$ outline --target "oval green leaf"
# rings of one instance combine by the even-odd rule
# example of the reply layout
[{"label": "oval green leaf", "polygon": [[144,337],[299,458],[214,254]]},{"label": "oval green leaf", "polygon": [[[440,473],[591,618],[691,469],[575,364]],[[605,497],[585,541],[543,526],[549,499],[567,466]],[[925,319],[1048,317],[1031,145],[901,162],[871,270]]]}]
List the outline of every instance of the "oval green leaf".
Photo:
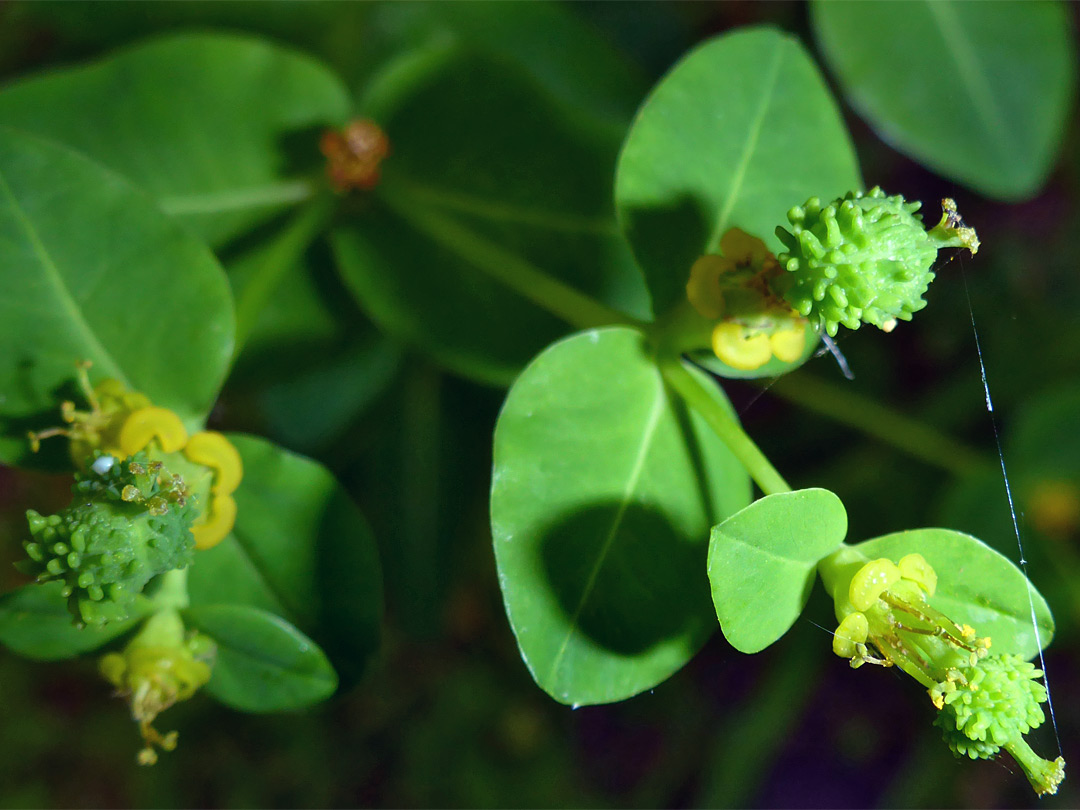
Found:
[{"label": "oval green leaf", "polygon": [[12,83],[0,91],[0,123],[68,144],[143,186],[166,212],[178,217],[214,245],[222,243],[314,193],[310,182],[300,175],[322,163],[318,150],[318,128],[342,124],[350,109],[349,93],[335,74],[314,59],[258,38],[221,34],[181,34],[141,43],[86,66],[66,69]]},{"label": "oval green leaf", "polygon": [[[623,699],[659,684],[687,662],[715,629],[704,568],[708,528],[750,501],[749,476],[705,423],[668,392],[640,334],[622,327],[582,332],[549,347],[528,366],[509,393],[495,430],[491,517],[496,559],[506,609],[525,662],[539,686],[560,702],[571,704],[604,703]],[[719,402],[729,407],[718,388],[710,386]]]},{"label": "oval green leaf", "polygon": [[115,378],[150,397],[154,404],[174,410],[192,429],[202,422],[218,391],[230,361],[234,328],[231,296],[225,275],[210,251],[186,229],[160,212],[151,200],[124,179],[62,146],[0,127],[0,346],[0,462],[30,463],[26,431],[59,424],[59,401],[77,396],[72,384],[77,361],[92,360],[91,379]]},{"label": "oval green leaf", "polygon": [[215,548],[197,553],[188,579],[191,605],[244,605],[277,613],[317,640],[346,674],[358,674],[379,643],[382,608],[382,580],[375,542],[364,518],[332,474],[316,462],[287,451],[267,441],[250,436],[228,434],[243,459],[244,476],[236,493],[237,519],[233,532]]},{"label": "oval green leaf", "polygon": [[[858,544],[854,547],[871,559],[886,558],[897,561],[906,554],[919,553],[931,564],[938,576],[937,590],[929,603],[958,623],[972,625],[980,636],[989,636],[992,640],[992,653],[1018,654],[1029,660],[1037,655],[1041,647],[1048,646],[1053,636],[1055,625],[1047,603],[1014,563],[976,538],[963,533],[945,529],[929,528],[893,533]],[[1033,622],[1033,612],[1037,618],[1037,628]]]},{"label": "oval green leaf", "polygon": [[205,688],[208,693],[226,705],[246,712],[265,713],[302,708],[323,700],[333,694],[337,687],[337,676],[323,651],[310,639],[279,616],[252,607],[237,605],[192,607],[183,613],[190,625],[213,639],[218,646],[211,676]]},{"label": "oval green leaf", "polygon": [[712,530],[708,556],[708,571],[714,604],[723,634],[732,646],[744,653],[756,653],[768,647],[786,633],[802,613],[814,585],[817,562],[841,546],[847,531],[847,514],[839,498],[829,490],[814,488],[765,496],[728,518]]},{"label": "oval green leaf", "polygon": [[66,598],[61,595],[61,583],[51,582],[24,586],[0,596],[0,643],[19,655],[35,660],[50,661],[68,659],[94,650],[128,632],[150,612],[150,603],[143,599],[137,600],[130,617],[122,622],[112,622],[100,628],[76,627],[71,613],[66,606]]},{"label": "oval green leaf", "polygon": [[408,62],[393,65],[372,85],[361,107],[385,127],[393,149],[372,205],[362,207],[334,233],[333,246],[341,274],[362,308],[383,330],[423,349],[449,370],[489,383],[506,385],[541,347],[569,330],[566,324],[493,278],[543,272],[634,315],[649,317],[647,298],[640,276],[619,240],[610,201],[610,178],[618,145],[611,132],[583,126],[517,66],[455,50],[439,49],[410,55]]},{"label": "oval green leaf", "polygon": [[1077,57],[1066,4],[1046,2],[967,3],[950,0],[922,0],[906,3],[816,2],[811,5],[813,25],[824,55],[849,100],[888,143],[937,172],[992,197],[1012,201],[1031,196],[1041,187],[1058,154],[1075,87]]},{"label": "oval green leaf", "polygon": [[733,226],[765,240],[774,251],[782,248],[774,233],[789,209],[813,195],[828,199],[862,187],[854,151],[838,110],[815,65],[797,40],[767,27],[726,34],[702,44],[683,58],[654,89],[640,110],[619,157],[615,187],[616,206],[620,224],[643,271],[658,315],[685,299],[685,286],[693,262],[705,252],[718,252],[719,240]]}]

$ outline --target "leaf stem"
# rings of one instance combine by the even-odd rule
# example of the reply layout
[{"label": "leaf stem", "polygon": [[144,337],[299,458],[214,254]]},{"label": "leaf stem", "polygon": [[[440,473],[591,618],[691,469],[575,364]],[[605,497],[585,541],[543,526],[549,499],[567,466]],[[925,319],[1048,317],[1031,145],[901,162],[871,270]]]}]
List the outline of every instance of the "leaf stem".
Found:
[{"label": "leaf stem", "polygon": [[188,567],[171,570],[161,575],[157,582],[157,586],[153,593],[148,595],[157,612],[165,610],[181,610],[189,606],[189,598],[187,586]]},{"label": "leaf stem", "polygon": [[664,378],[710,426],[733,454],[749,472],[752,478],[766,495],[791,491],[790,487],[736,420],[715,398],[710,395],[702,381],[689,370],[685,362],[678,356],[667,355],[659,359],[660,370]]},{"label": "leaf stem", "polygon": [[381,189],[383,198],[397,214],[407,220],[420,231],[471,263],[475,267],[517,293],[577,328],[584,329],[612,325],[625,325],[645,330],[646,324],[606,305],[556,279],[519,256],[486,239],[460,223],[388,184]]},{"label": "leaf stem", "polygon": [[328,194],[321,194],[295,213],[285,228],[266,244],[241,257],[231,270],[230,277],[236,289],[236,332],[234,348],[234,359],[239,355],[269,300],[286,274],[293,269],[307,248],[320,232],[336,207],[336,200]]},{"label": "leaf stem", "polygon": [[873,400],[801,372],[782,377],[770,387],[769,391],[808,410],[859,430],[890,445],[916,458],[958,475],[993,466],[991,460],[976,451],[920,422],[890,409]]}]

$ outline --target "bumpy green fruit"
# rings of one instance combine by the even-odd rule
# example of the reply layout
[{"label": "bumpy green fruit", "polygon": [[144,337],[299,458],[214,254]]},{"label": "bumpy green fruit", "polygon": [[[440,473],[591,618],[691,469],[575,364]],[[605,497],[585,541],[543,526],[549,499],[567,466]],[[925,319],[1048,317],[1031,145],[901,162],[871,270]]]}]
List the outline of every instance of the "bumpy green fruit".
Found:
[{"label": "bumpy green fruit", "polygon": [[946,742],[955,753],[973,758],[989,758],[998,752],[999,748],[1026,734],[1043,723],[1045,716],[1039,704],[1047,699],[1046,688],[1036,680],[1043,674],[1030,663],[1015,655],[988,656],[972,665],[952,671],[948,680],[937,688],[942,694],[942,709],[935,724],[942,728]]},{"label": "bumpy green fruit", "polygon": [[931,697],[941,710],[934,724],[942,729],[944,740],[957,757],[990,759],[1004,747],[1020,765],[1039,795],[1054,794],[1064,777],[1064,759],[1047,760],[1039,757],[1026,742],[1024,735],[1044,722],[1045,716],[1039,704],[1047,700],[1047,689],[1036,680],[1044,673],[1016,655],[987,656],[968,666],[950,670],[946,679],[931,689]]},{"label": "bumpy green fruit", "polygon": [[817,197],[787,212],[792,231],[777,227],[776,234],[788,250],[777,258],[787,272],[777,277],[773,288],[799,313],[810,320],[817,328],[835,336],[839,324],[855,330],[864,321],[890,332],[898,319],[910,321],[912,314],[926,306],[922,297],[935,275],[931,269],[939,249],[946,247],[966,247],[974,254],[979,245],[974,229],[963,227],[952,200],[943,201],[944,214],[940,223],[928,232],[916,212],[922,203],[905,201],[901,196],[888,196],[877,186],[868,193],[853,192],[824,206]]},{"label": "bumpy green fruit", "polygon": [[162,471],[161,464],[148,462],[144,453],[131,459],[96,465],[88,473],[77,475],[72,505],[55,515],[44,516],[28,509],[27,518],[32,539],[23,544],[29,559],[17,564],[22,572],[35,577],[38,582],[60,581],[70,609],[77,622],[97,626],[127,618],[135,599],[152,577],[191,563],[195,542],[189,527],[198,513],[187,499],[183,481]]}]

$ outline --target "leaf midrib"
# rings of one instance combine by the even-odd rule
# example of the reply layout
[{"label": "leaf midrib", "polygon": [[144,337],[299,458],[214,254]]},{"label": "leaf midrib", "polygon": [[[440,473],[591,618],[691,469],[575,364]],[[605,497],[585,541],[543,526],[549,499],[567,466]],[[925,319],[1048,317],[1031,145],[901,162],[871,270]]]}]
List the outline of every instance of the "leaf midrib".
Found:
[{"label": "leaf midrib", "polygon": [[771,104],[776,89],[785,43],[781,41],[777,43],[760,98],[760,103],[748,130],[743,152],[733,174],[729,190],[712,233],[707,243],[706,252],[716,252],[732,211],[741,191],[749,165],[753,162],[753,158],[767,112]]},{"label": "leaf midrib", "polygon": [[239,187],[222,190],[200,192],[189,194],[164,194],[157,197],[159,207],[168,215],[175,216],[222,213],[304,202],[314,196],[315,188],[311,182],[303,179],[271,183],[248,187]]},{"label": "leaf midrib", "polygon": [[970,42],[959,23],[949,0],[924,0],[931,18],[936,25],[949,53],[957,67],[957,73],[977,114],[992,137],[1001,158],[1008,159],[1010,148],[1006,136],[1006,122],[1001,111],[994,101],[994,95],[978,68],[978,63]]},{"label": "leaf midrib", "polygon": [[585,605],[592,594],[600,571],[612,546],[643,470],[646,458],[662,414],[666,400],[664,386],[658,383],[654,402],[648,415],[642,435],[642,439],[628,477],[627,484],[608,533],[588,577],[577,606],[570,619],[569,628],[552,663],[548,677],[548,683],[553,684],[569,645],[578,628],[578,622]]},{"label": "leaf midrib", "polygon": [[414,180],[396,173],[393,177],[394,186],[401,192],[410,195],[420,202],[460,214],[470,215],[493,222],[507,222],[516,225],[566,233],[605,236],[613,236],[618,232],[614,217],[590,217],[578,214],[563,214],[539,208],[530,208]]},{"label": "leaf midrib", "polygon": [[[108,368],[108,375],[116,379],[130,389],[134,387],[118,363],[94,332],[42,240],[35,227],[19,203],[6,178],[4,172],[0,170],[0,190],[3,194],[17,223],[22,229],[46,277],[47,282],[56,295],[69,325],[77,331],[85,344],[93,350],[95,360]],[[73,358],[72,363],[84,358]]]}]

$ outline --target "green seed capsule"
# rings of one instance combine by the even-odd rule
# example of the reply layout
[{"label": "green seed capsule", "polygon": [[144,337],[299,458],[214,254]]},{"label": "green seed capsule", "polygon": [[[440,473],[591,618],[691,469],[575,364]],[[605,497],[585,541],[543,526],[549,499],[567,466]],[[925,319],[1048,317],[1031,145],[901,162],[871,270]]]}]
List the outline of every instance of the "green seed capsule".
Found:
[{"label": "green seed capsule", "polygon": [[779,226],[775,233],[788,249],[777,258],[787,273],[776,280],[775,289],[795,310],[832,336],[841,324],[854,330],[866,322],[890,332],[898,320],[911,320],[912,314],[926,306],[922,297],[934,277],[931,268],[941,247],[967,247],[973,254],[979,245],[973,229],[963,227],[952,200],[945,200],[943,220],[928,232],[916,212],[922,203],[905,201],[900,195],[889,197],[877,186],[868,193],[854,192],[825,205],[816,197],[788,211],[791,232]]},{"label": "green seed capsule", "polygon": [[[102,473],[94,471],[77,476],[73,505],[59,514],[45,517],[31,510],[26,514],[32,539],[24,544],[27,556],[17,567],[40,582],[55,580],[62,582],[69,609],[80,624],[99,625],[126,618],[137,596],[150,579],[172,569],[187,566],[193,557],[194,538],[190,529],[196,514],[194,504],[183,501],[185,492],[163,494],[156,472],[153,479],[140,482],[150,496],[144,498],[132,482],[136,476],[146,476],[146,463],[118,463]],[[129,500],[123,494],[133,488],[141,497]],[[166,480],[170,487],[174,485],[170,475]]]}]

